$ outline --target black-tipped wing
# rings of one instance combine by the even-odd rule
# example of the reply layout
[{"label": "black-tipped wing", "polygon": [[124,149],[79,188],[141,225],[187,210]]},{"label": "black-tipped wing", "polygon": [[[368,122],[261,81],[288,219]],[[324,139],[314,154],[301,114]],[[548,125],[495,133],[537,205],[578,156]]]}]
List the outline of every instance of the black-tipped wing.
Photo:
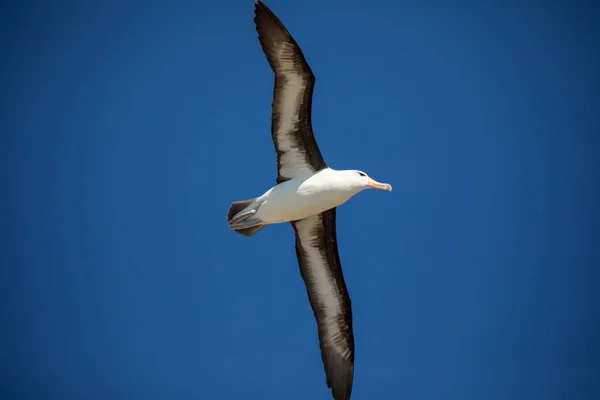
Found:
[{"label": "black-tipped wing", "polygon": [[327,167],[324,161],[313,134],[311,119],[311,105],[315,78],[299,47],[285,27],[270,9],[261,2],[256,1],[254,11],[255,15],[254,19],[262,48],[275,75],[272,109],[272,136],[277,154],[278,183],[287,180],[304,173],[314,172]]},{"label": "black-tipped wing", "polygon": [[296,241],[296,250],[302,277],[305,283],[310,303],[317,322],[320,347],[328,385],[331,390],[335,400],[349,400],[352,388],[354,367],[354,341],[352,323],[351,301],[346,287],[339,258],[336,236],[336,209],[334,208],[318,215],[309,217],[292,223],[295,231]]}]

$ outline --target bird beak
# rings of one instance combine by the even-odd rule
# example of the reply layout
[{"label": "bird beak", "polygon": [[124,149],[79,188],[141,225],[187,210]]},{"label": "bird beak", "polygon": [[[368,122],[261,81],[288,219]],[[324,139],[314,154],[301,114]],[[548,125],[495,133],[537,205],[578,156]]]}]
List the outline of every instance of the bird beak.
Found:
[{"label": "bird beak", "polygon": [[388,184],[378,182],[370,178],[369,178],[368,182],[368,186],[375,189],[383,190],[392,191],[392,186]]}]

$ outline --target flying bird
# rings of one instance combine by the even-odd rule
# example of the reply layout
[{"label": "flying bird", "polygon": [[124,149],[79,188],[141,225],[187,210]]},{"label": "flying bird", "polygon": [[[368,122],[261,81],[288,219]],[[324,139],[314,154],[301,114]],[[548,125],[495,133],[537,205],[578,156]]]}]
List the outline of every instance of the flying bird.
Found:
[{"label": "flying bird", "polygon": [[335,400],[349,400],[352,390],[354,370],[354,342],[351,304],[341,267],[336,237],[336,208],[358,193],[369,188],[392,191],[391,185],[376,181],[360,170],[336,170],[328,167],[313,136],[311,117],[311,106],[315,78],[299,46],[279,19],[261,0],[254,3],[254,20],[262,49],[274,74],[274,87],[272,107],[271,133],[277,156],[277,167],[278,175],[274,186],[258,197],[233,202],[229,208],[227,216],[228,227],[241,235],[252,236],[268,225],[290,222],[295,232],[295,247],[300,270],[317,324],[320,349],[327,383]]}]

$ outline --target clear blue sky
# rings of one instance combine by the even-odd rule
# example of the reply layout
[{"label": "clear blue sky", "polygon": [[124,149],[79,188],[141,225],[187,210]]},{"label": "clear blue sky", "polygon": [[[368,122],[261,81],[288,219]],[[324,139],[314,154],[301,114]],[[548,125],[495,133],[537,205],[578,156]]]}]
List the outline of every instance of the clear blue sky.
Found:
[{"label": "clear blue sky", "polygon": [[[213,2],[27,2],[1,5],[2,82],[0,132],[2,195],[0,394],[3,399],[330,399],[319,354],[315,324],[297,264],[291,225],[271,226],[250,239],[229,231],[225,219],[229,202],[261,194],[276,182],[275,154],[270,137],[270,112],[273,78],[254,31],[252,0]],[[338,239],[341,259],[354,310],[356,365],[353,399],[591,399],[600,397],[600,302],[598,292],[600,257],[600,101],[598,8],[565,1],[534,5],[487,5],[377,1],[272,0],[267,3],[294,34],[317,78],[313,108],[313,127],[326,161],[334,168],[358,168],[395,187],[393,193],[363,192],[338,210]]]}]

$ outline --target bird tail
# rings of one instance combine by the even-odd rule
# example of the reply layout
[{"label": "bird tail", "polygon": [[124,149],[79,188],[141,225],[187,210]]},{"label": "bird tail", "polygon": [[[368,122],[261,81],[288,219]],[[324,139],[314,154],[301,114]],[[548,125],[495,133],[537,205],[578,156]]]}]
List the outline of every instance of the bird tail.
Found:
[{"label": "bird tail", "polygon": [[227,218],[228,226],[233,230],[238,233],[248,237],[252,236],[268,225],[258,218],[255,217],[256,209],[254,206],[256,202],[257,198],[253,198],[251,199],[236,201],[231,204],[228,211]]}]

